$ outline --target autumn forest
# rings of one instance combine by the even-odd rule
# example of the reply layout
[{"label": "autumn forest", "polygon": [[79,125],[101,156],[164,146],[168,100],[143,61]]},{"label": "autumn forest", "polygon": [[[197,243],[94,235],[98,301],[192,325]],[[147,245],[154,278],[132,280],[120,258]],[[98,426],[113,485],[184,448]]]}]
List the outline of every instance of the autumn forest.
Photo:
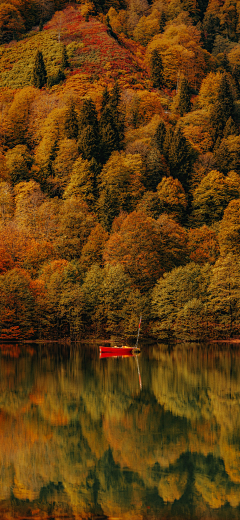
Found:
[{"label": "autumn forest", "polygon": [[236,0],[129,0],[96,0],[70,4],[63,0],[0,0],[0,339],[6,341],[69,338],[74,342],[87,335],[108,336],[115,333],[135,338],[139,315],[143,315],[144,334],[153,338],[172,339],[177,337],[195,340],[236,337],[240,331],[240,3]]}]

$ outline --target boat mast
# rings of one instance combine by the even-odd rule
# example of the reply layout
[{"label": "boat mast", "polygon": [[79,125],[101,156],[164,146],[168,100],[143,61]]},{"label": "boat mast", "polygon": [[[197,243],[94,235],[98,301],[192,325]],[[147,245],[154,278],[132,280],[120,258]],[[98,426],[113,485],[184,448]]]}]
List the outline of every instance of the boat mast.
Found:
[{"label": "boat mast", "polygon": [[138,332],[137,339],[135,347],[136,349],[138,347],[138,343],[140,331],[141,323],[142,316],[140,316],[140,319],[138,327]]}]

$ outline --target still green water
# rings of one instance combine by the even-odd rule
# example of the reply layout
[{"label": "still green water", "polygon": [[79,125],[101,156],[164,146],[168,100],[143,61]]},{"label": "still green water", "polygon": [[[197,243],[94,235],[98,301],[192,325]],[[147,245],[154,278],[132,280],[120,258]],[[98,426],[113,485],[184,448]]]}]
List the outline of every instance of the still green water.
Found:
[{"label": "still green water", "polygon": [[97,343],[91,346],[84,344],[73,347],[50,345],[21,347],[0,345],[0,518],[75,519],[88,518],[140,519],[240,519],[240,350],[235,346],[179,346],[171,349],[164,346],[148,347],[142,343],[142,353],[136,358],[119,358],[99,359]]}]

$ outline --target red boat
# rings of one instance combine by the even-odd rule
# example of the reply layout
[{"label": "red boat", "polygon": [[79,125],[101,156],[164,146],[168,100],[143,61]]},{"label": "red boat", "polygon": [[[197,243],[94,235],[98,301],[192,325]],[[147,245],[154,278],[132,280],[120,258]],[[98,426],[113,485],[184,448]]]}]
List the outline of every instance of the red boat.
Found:
[{"label": "red boat", "polygon": [[100,354],[110,354],[113,356],[119,356],[132,355],[135,353],[140,352],[140,349],[135,347],[124,346],[120,347],[114,346],[115,347],[109,346],[100,346],[99,349]]},{"label": "red boat", "polygon": [[120,355],[118,354],[116,355],[115,353],[105,352],[100,352],[99,357],[101,359],[105,358],[122,357],[133,357],[134,355],[135,354],[131,352],[129,353],[125,353]]}]

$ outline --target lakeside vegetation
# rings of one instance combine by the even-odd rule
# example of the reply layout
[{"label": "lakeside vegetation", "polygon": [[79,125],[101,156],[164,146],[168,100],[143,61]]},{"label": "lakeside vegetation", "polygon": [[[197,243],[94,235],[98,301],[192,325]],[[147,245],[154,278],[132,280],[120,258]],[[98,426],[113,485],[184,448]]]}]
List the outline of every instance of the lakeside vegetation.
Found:
[{"label": "lakeside vegetation", "polygon": [[16,340],[69,338],[73,341],[87,335],[123,334],[127,337],[135,336],[140,314],[144,316],[143,333],[152,337],[173,339],[177,337],[189,339],[236,337],[240,332],[240,82],[239,4],[233,0],[166,1],[126,0],[83,2],[75,4],[46,0],[14,0],[0,5],[0,340]]}]

